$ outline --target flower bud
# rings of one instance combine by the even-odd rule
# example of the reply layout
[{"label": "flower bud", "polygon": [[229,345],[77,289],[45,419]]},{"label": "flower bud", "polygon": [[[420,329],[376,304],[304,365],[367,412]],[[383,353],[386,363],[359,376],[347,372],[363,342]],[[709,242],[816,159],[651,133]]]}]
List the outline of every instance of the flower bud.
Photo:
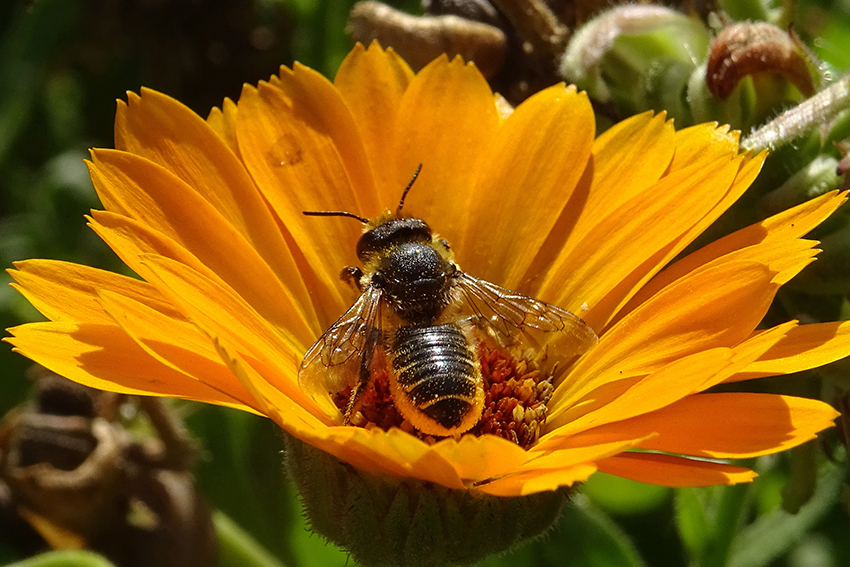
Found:
[{"label": "flower bud", "polygon": [[707,64],[706,82],[710,91],[719,99],[726,99],[745,76],[768,72],[782,76],[789,81],[805,96],[812,96],[815,92],[814,82],[805,60],[788,32],[766,22],[738,22],[723,29],[711,42]]},{"label": "flower bud", "polygon": [[651,108],[668,111],[671,115],[690,122],[687,109],[683,104],[688,78],[708,47],[708,31],[700,22],[672,9],[660,6],[626,5],[611,9],[581,27],[572,37],[561,61],[560,71],[562,76],[588,92],[596,101],[614,104],[619,114],[627,115]]}]

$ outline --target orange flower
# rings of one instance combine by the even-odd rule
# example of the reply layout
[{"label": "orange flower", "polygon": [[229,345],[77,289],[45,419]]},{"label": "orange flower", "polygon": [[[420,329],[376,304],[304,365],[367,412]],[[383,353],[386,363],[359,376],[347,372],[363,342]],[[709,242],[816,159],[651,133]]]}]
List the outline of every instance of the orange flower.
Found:
[{"label": "orange flower", "polygon": [[[722,239],[671,264],[674,258],[743,194],[758,173],[764,157],[738,153],[737,133],[708,123],[676,132],[664,115],[640,114],[595,137],[594,116],[587,96],[561,84],[538,93],[512,111],[493,93],[474,66],[441,58],[415,75],[394,52],[355,47],[332,83],[299,64],[257,87],[246,86],[237,104],[227,100],[204,121],[175,100],[147,89],[118,105],[114,150],[93,150],[89,169],[105,211],[93,211],[89,224],[144,281],[73,264],[44,260],[21,261],[12,272],[17,288],[51,321],[15,327],[8,339],[18,352],[77,382],[117,392],[178,397],[234,407],[270,417],[289,434],[364,471],[501,496],[525,495],[571,485],[599,470],[646,482],[679,487],[751,481],[754,472],[719,461],[774,453],[807,441],[829,426],[838,413],[820,401],[769,394],[703,393],[718,384],[806,370],[850,355],[850,325],[838,322],[757,329],[778,288],[814,259],[816,242],[801,238],[845,201],[844,194],[830,193]],[[394,206],[418,163],[425,164],[403,211],[426,221],[449,241],[463,271],[577,313],[597,332],[600,342],[558,377],[538,443],[526,448],[492,435],[466,435],[430,444],[403,430],[344,426],[341,412],[325,398],[301,391],[296,376],[305,351],[357,298],[337,274],[353,264],[360,227],[350,218],[306,218],[301,212],[343,210],[371,218]]]}]

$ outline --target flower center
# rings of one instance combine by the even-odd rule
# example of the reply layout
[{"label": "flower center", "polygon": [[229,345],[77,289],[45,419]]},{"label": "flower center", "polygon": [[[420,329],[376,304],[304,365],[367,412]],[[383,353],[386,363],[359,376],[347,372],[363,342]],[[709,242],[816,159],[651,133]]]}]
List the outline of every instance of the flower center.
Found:
[{"label": "flower center", "polygon": [[[510,351],[481,344],[477,350],[480,364],[484,394],[484,404],[481,418],[467,433],[479,436],[485,434],[497,435],[515,443],[524,448],[528,448],[536,442],[548,414],[547,404],[554,390],[551,375],[544,375],[527,359],[515,356]],[[397,427],[429,443],[436,443],[440,438],[421,433],[398,411],[394,404],[387,371],[380,371],[371,381],[350,421],[351,425],[362,427],[376,426],[384,430]],[[350,387],[333,396],[334,402],[343,413],[349,402],[351,391]]]}]

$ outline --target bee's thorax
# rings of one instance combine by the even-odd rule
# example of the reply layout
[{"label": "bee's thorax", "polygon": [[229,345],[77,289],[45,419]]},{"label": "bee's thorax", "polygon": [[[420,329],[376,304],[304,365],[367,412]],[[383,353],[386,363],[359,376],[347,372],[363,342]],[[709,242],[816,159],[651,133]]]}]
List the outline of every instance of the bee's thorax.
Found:
[{"label": "bee's thorax", "polygon": [[371,283],[382,290],[388,303],[402,320],[408,323],[429,324],[438,318],[449,303],[450,297],[452,270],[451,265],[431,246],[419,243],[406,243],[393,248],[379,261]]},{"label": "bee's thorax", "polygon": [[358,256],[363,261],[369,284],[381,290],[383,298],[401,320],[409,324],[427,325],[437,320],[450,302],[452,285],[457,269],[443,240],[436,240],[427,224],[419,219],[411,218],[394,218],[379,225],[365,233],[358,243]]}]

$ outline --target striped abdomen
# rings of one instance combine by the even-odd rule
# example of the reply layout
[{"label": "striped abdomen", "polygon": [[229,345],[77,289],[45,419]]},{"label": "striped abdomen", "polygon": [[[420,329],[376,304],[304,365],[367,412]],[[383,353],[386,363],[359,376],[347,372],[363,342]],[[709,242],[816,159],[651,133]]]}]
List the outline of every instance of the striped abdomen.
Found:
[{"label": "striped abdomen", "polygon": [[475,353],[461,329],[455,323],[433,326],[402,326],[396,331],[395,340],[391,350],[394,383],[393,393],[397,408],[416,428],[426,434],[443,436],[462,432],[472,427],[480,417],[483,399],[479,364]]}]

